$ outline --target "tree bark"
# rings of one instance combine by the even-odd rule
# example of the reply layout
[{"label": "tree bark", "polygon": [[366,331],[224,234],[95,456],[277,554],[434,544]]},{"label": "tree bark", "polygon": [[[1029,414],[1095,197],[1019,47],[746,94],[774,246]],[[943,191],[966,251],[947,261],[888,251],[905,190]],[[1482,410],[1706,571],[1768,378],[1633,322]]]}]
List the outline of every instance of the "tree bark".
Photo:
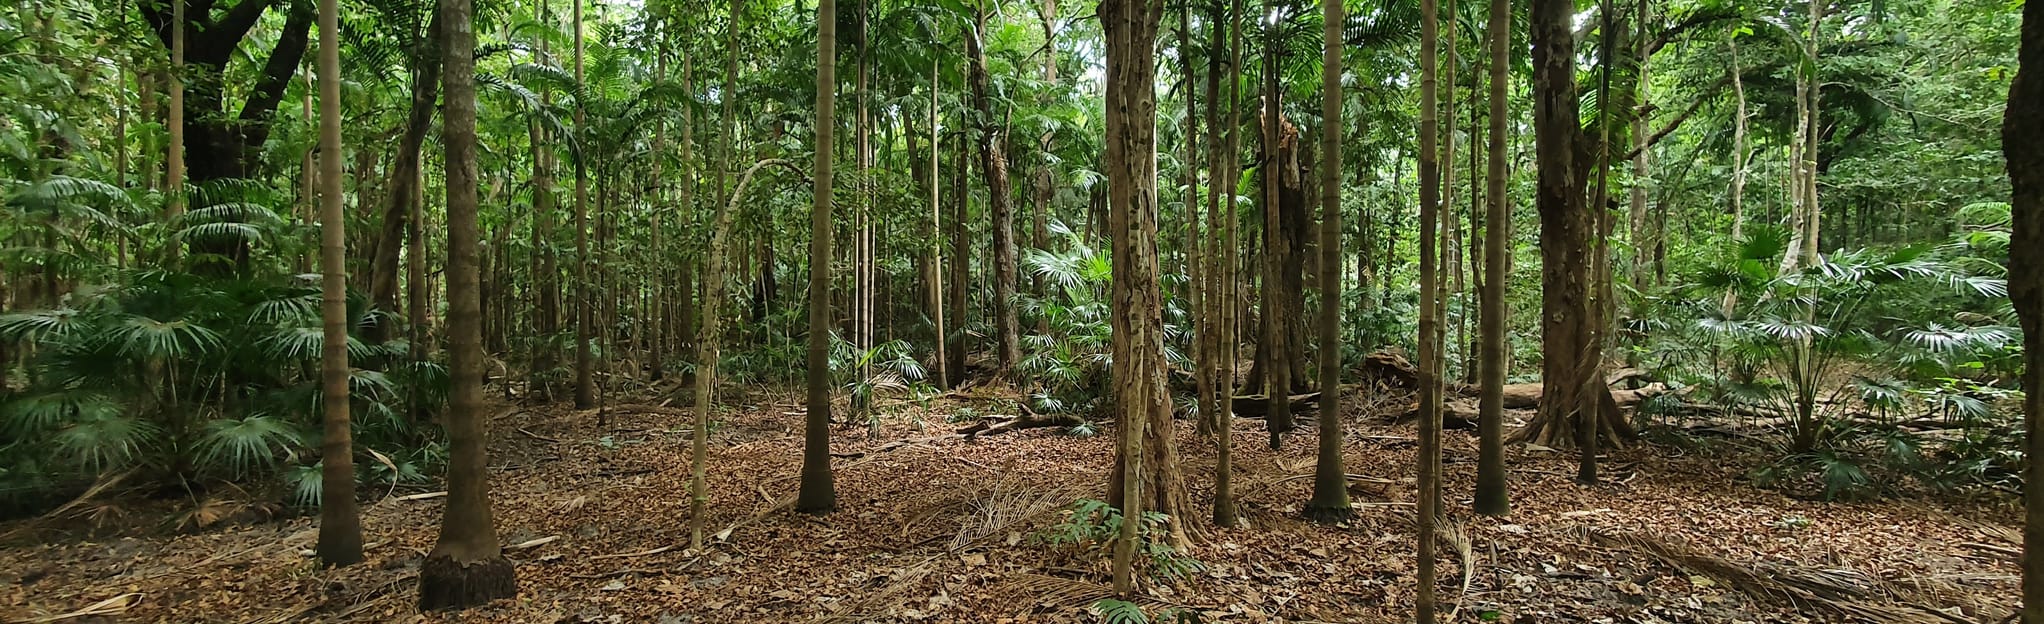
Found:
[{"label": "tree bark", "polygon": [[1421,51],[1421,115],[1418,164],[1420,190],[1418,359],[1419,363],[1419,411],[1417,469],[1417,586],[1415,600],[1415,619],[1420,624],[1433,624],[1436,620],[1436,524],[1440,509],[1441,382],[1438,305],[1441,289],[1437,235],[1440,199],[1437,72],[1439,7],[1436,0],[1421,0],[1422,18]]},{"label": "tree bark", "polygon": [[448,496],[437,542],[419,569],[421,609],[459,609],[517,595],[515,569],[501,554],[490,508],[486,448],[484,389],[478,268],[476,114],[473,52],[475,45],[471,0],[442,0],[440,7],[446,31],[443,61],[446,99],[442,141],[445,148],[448,237],[447,301],[449,306],[450,408],[445,421],[449,437]]},{"label": "tree bark", "polygon": [[[1226,148],[1215,157],[1218,169],[1217,190],[1225,187],[1226,205],[1225,237],[1221,253],[1215,254],[1217,288],[1213,306],[1220,316],[1220,371],[1222,383],[1217,384],[1218,402],[1216,433],[1215,489],[1212,516],[1215,525],[1226,528],[1240,526],[1239,512],[1234,499],[1232,484],[1233,400],[1236,379],[1240,329],[1237,302],[1244,298],[1239,277],[1239,222],[1237,192],[1239,188],[1238,159],[1240,151],[1241,105],[1240,93],[1244,0],[1233,0],[1229,16],[1229,109],[1226,126],[1228,135]],[[1216,210],[1211,218],[1220,218]]]},{"label": "tree bark", "polygon": [[320,42],[318,65],[320,100],[319,144],[323,154],[321,182],[322,363],[322,396],[323,410],[321,514],[316,554],[325,566],[348,566],[362,561],[362,534],[355,492],[350,409],[346,291],[344,213],[342,190],[340,71],[338,48],[338,0],[320,0],[319,16]]},{"label": "tree bark", "polygon": [[929,296],[926,304],[932,316],[935,341],[934,367],[938,389],[951,388],[951,369],[947,352],[948,335],[945,320],[945,295],[943,275],[944,271],[942,250],[941,183],[939,176],[941,146],[942,142],[939,124],[938,102],[940,61],[933,58],[931,66],[929,117],[930,150],[927,181],[931,200],[927,246]]},{"label": "tree bark", "polygon": [[[814,140],[815,161],[811,223],[809,302],[809,334],[807,340],[807,397],[803,462],[796,511],[804,513],[824,515],[837,508],[829,449],[831,413],[831,385],[829,365],[829,344],[831,321],[830,268],[833,226],[832,217],[836,43],[835,0],[819,0],[817,9],[818,47]],[[739,0],[733,0],[732,24],[735,31]],[[736,68],[736,46],[731,51],[731,67]],[[727,107],[726,135],[731,124]]]},{"label": "tree bark", "polygon": [[[1597,367],[1583,365],[1598,358],[1592,344],[1595,314],[1592,298],[1591,239],[1598,220],[1587,206],[1584,191],[1588,176],[1589,146],[1581,128],[1575,76],[1574,3],[1563,0],[1533,0],[1530,31],[1533,47],[1534,83],[1534,126],[1537,175],[1535,202],[1541,222],[1543,382],[1547,399],[1534,419],[1511,438],[1560,449],[1575,444],[1577,414],[1596,412],[1594,398],[1581,396],[1585,380]],[[1599,429],[1614,440],[1630,434],[1629,423],[1612,413],[1602,419]]]},{"label": "tree bark", "polygon": [[1324,1],[1323,6],[1322,142],[1320,175],[1322,187],[1321,204],[1319,283],[1320,288],[1319,361],[1321,396],[1318,426],[1319,446],[1312,497],[1304,508],[1304,515],[1319,522],[1340,522],[1353,514],[1348,496],[1343,457],[1343,428],[1341,420],[1340,382],[1342,365],[1339,337],[1341,289],[1341,133],[1342,91],[1341,86],[1344,12],[1342,2]]},{"label": "tree bark", "polygon": [[[2018,55],[2018,71],[2011,86],[2001,137],[2012,188],[2011,202],[2013,221],[2010,249],[2010,297],[2019,316],[2024,335],[2026,366],[2022,381],[2027,391],[2023,403],[2028,457],[2044,457],[2044,390],[2044,342],[2044,143],[2036,139],[2044,134],[2044,3],[2030,2],[2024,8]],[[2022,594],[2022,623],[2044,624],[2044,486],[2044,461],[2028,461],[2025,470],[2025,510]]]},{"label": "tree bark", "polygon": [[1013,233],[1013,214],[1007,155],[1004,147],[1003,124],[996,122],[989,98],[989,77],[984,39],[987,35],[986,8],[982,2],[977,15],[976,28],[966,40],[970,67],[970,84],[972,100],[977,114],[976,125],[979,131],[979,159],[988,187],[994,281],[994,301],[992,307],[996,337],[996,361],[1003,377],[1021,359],[1016,299],[1017,275],[1016,252]]},{"label": "tree bark", "polygon": [[[589,254],[587,212],[589,167],[587,151],[578,151],[575,158],[575,195],[573,213],[576,254],[575,351],[574,405],[576,409],[588,409],[596,406],[593,373],[594,366],[591,342],[594,338],[593,300],[594,296],[591,280],[591,258]],[[578,90],[586,90],[584,71],[585,44],[584,37],[583,0],[572,0],[573,53],[574,77]],[[577,140],[586,139],[586,102],[579,95],[574,103],[573,120]]]},{"label": "tree bark", "polygon": [[[399,281],[400,252],[414,230],[414,206],[423,201],[422,149],[431,127],[439,97],[441,70],[440,45],[442,24],[436,14],[420,38],[414,41],[414,52],[410,58],[412,80],[409,111],[388,171],[388,192],[385,197],[381,228],[372,248],[369,291],[372,307],[392,313],[396,312]],[[370,339],[381,342],[395,337],[394,326],[380,322],[373,324]]]},{"label": "tree bark", "polygon": [[1125,596],[1133,593],[1133,560],[1138,539],[1163,537],[1138,535],[1137,528],[1146,509],[1173,517],[1172,530],[1182,536],[1185,498],[1172,442],[1171,399],[1165,378],[1162,296],[1157,245],[1158,223],[1156,148],[1155,42],[1165,3],[1159,0],[1102,0],[1097,13],[1106,35],[1106,154],[1103,160],[1109,180],[1112,280],[1111,310],[1114,398],[1120,427],[1115,471],[1110,478],[1109,492],[1124,519],[1114,558],[1115,591]]},{"label": "tree bark", "polygon": [[1504,347],[1508,311],[1504,299],[1505,284],[1509,281],[1505,262],[1509,252],[1512,215],[1506,188],[1506,133],[1510,34],[1510,0],[1490,0],[1488,32],[1489,66],[1489,106],[1486,214],[1484,221],[1484,278],[1480,286],[1479,425],[1479,450],[1474,509],[1483,515],[1502,516],[1509,512],[1508,482],[1504,462],[1502,427],[1503,423]]}]

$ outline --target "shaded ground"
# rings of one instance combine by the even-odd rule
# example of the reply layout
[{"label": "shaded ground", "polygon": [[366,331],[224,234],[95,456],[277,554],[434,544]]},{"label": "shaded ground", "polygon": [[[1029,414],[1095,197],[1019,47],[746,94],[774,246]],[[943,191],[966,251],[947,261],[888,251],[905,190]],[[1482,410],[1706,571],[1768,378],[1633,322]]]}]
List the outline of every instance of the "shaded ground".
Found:
[{"label": "shaded ground", "polygon": [[[511,552],[522,582],[519,599],[460,614],[419,614],[413,606],[417,566],[436,533],[442,500],[400,491],[363,507],[369,562],[337,572],[312,567],[312,519],[259,522],[193,534],[86,539],[37,528],[49,542],[0,549],[0,621],[66,615],[107,600],[110,614],[64,621],[179,622],[1092,622],[1084,608],[1106,592],[1105,560],[1039,540],[1072,500],[1097,497],[1112,459],[1113,436],[1079,438],[1040,428],[970,441],[951,436],[945,418],[971,399],[951,396],[926,407],[899,404],[876,432],[861,426],[836,431],[838,512],[819,519],[773,510],[793,493],[799,464],[799,400],[792,395],[756,394],[726,412],[712,435],[710,532],[732,531],[704,552],[687,551],[688,422],[679,412],[612,411],[608,429],[598,430],[595,414],[554,407],[507,409],[493,420],[492,481],[498,527],[506,544],[558,539]],[[1902,503],[1832,504],[1795,500],[1747,485],[1744,467],[1661,449],[1620,451],[1607,466],[1611,484],[1589,490],[1573,484],[1571,459],[1512,450],[1514,513],[1502,521],[1468,513],[1476,443],[1466,433],[1450,431],[1446,449],[1451,538],[1443,548],[1440,599],[1457,621],[1556,622],[1993,622],[2013,612],[2018,574],[2011,525],[1973,519],[2012,515]],[[1260,422],[1239,419],[1234,440],[1238,489],[1251,529],[1215,530],[1202,523],[1190,555],[1204,567],[1185,580],[1150,584],[1151,603],[1197,610],[1207,622],[1410,622],[1414,588],[1411,431],[1352,414],[1346,460],[1354,475],[1355,520],[1335,527],[1298,520],[1309,482],[1315,448],[1310,427],[1268,452]],[[1179,434],[1194,503],[1209,506],[1212,446],[1183,425]],[[1463,550],[1475,563],[1464,592]]]}]

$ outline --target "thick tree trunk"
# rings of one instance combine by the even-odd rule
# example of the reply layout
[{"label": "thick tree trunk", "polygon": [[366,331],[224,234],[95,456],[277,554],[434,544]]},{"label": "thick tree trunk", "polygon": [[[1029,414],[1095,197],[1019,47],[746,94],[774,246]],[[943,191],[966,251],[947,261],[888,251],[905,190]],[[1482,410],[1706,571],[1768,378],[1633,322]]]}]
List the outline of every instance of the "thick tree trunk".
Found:
[{"label": "thick tree trunk", "polygon": [[[1597,353],[1592,352],[1595,316],[1591,269],[1592,239],[1597,220],[1586,205],[1585,188],[1589,170],[1584,164],[1591,158],[1581,129],[1575,80],[1574,3],[1563,0],[1533,0],[1530,33],[1533,45],[1536,160],[1538,164],[1535,203],[1541,221],[1543,382],[1547,399],[1534,419],[1512,438],[1557,448],[1574,445],[1578,413],[1596,413],[1592,398],[1582,396],[1583,380],[1594,374]],[[1616,441],[1616,433],[1629,430],[1629,425],[1615,413],[1603,417],[1599,429]]]},{"label": "thick tree trunk", "polygon": [[[187,181],[196,184],[248,177],[259,163],[275,111],[306,50],[316,13],[311,2],[292,0],[274,44],[238,110],[228,107],[224,72],[246,37],[276,0],[244,0],[223,10],[215,10],[212,2],[200,0],[138,4],[143,17],[169,51],[174,69],[170,89],[171,110],[169,115],[171,199],[166,216],[173,219],[184,215],[184,186]],[[237,273],[247,268],[250,242],[241,238],[218,238],[196,238],[188,242],[193,253],[216,265],[204,270]],[[185,115],[190,109],[201,112],[194,119]]]},{"label": "thick tree trunk", "polygon": [[481,348],[477,213],[476,108],[473,53],[475,41],[471,0],[442,0],[441,10],[446,28],[444,55],[446,101],[442,140],[445,147],[448,236],[447,302],[449,306],[450,408],[445,422],[449,438],[448,495],[438,540],[419,570],[421,609],[459,609],[517,595],[515,569],[501,554],[490,508],[486,451],[483,355]]},{"label": "thick tree trunk", "polygon": [[[321,515],[316,553],[322,564],[345,567],[362,561],[362,533],[355,492],[350,415],[349,381],[351,372],[346,348],[347,328],[344,215],[341,166],[340,69],[338,46],[338,0],[320,0],[320,51],[318,65],[320,100],[319,144],[324,155],[321,195],[322,353],[322,396],[323,410]],[[0,359],[0,369],[9,365]]]},{"label": "thick tree trunk", "polygon": [[1162,297],[1157,246],[1158,208],[1155,126],[1157,103],[1155,93],[1156,56],[1152,54],[1165,3],[1157,0],[1103,0],[1098,13],[1106,35],[1106,153],[1103,161],[1109,181],[1112,279],[1111,322],[1113,328],[1114,396],[1120,431],[1116,465],[1109,482],[1110,497],[1125,519],[1115,553],[1115,591],[1128,596],[1133,590],[1133,562],[1137,540],[1162,538],[1137,534],[1142,515],[1153,511],[1169,515],[1176,542],[1182,542],[1186,500],[1172,437],[1171,398],[1165,379]]},{"label": "thick tree trunk", "polygon": [[[836,58],[835,0],[819,0],[817,11],[818,45],[814,139],[815,160],[811,227],[809,301],[809,333],[807,339],[807,397],[804,440],[804,458],[795,510],[802,513],[827,514],[837,507],[829,452],[831,412],[831,387],[829,359],[831,316],[832,194],[835,117]],[[730,51],[730,68],[736,69],[737,50],[735,44]],[[732,13],[734,33],[739,0],[733,0]],[[732,125],[729,106],[725,118],[726,137]],[[731,85],[731,77],[727,77],[727,90]]]},{"label": "thick tree trunk", "polygon": [[[2018,54],[2019,70],[2012,84],[2001,137],[2012,188],[2013,228],[2010,249],[2010,297],[2021,320],[2027,365],[2022,380],[2026,393],[2023,405],[2028,454],[2031,458],[2044,457],[2044,339],[2044,143],[2036,139],[2044,134],[2044,3],[2032,2],[2025,5]],[[2022,623],[2044,624],[2044,486],[2044,461],[2029,461],[2026,467],[2024,546],[2022,593]]]}]

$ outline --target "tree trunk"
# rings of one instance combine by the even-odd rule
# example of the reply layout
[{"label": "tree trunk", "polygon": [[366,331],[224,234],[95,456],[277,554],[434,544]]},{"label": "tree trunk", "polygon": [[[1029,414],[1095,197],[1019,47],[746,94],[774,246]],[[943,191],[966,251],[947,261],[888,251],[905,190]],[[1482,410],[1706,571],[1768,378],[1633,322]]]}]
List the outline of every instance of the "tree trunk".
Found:
[{"label": "tree trunk", "polygon": [[347,326],[344,215],[341,166],[340,69],[338,48],[338,0],[319,0],[320,51],[318,65],[320,100],[320,148],[327,157],[321,159],[321,177],[322,373],[323,433],[322,437],[321,514],[316,552],[320,561],[327,566],[348,566],[362,561],[362,533],[355,492],[350,415],[349,381],[351,372],[347,350]]},{"label": "tree trunk", "polygon": [[[409,111],[388,171],[388,192],[385,196],[381,230],[372,246],[369,292],[372,307],[392,313],[396,313],[399,282],[400,253],[416,231],[414,206],[423,202],[422,150],[439,100],[441,65],[439,50],[442,25],[436,14],[417,43],[416,52],[410,60],[412,80]],[[390,323],[378,322],[371,326],[371,339],[378,342],[389,340],[397,335]]]},{"label": "tree trunk", "polygon": [[974,125],[979,129],[979,159],[988,187],[994,281],[994,301],[992,307],[996,338],[996,358],[1001,374],[1005,375],[1021,359],[1015,296],[1017,285],[1017,270],[1008,164],[1001,123],[997,123],[989,99],[989,77],[983,39],[986,35],[986,7],[982,4],[977,16],[976,28],[967,39],[967,55],[970,62],[970,87],[977,118]]},{"label": "tree trunk", "polygon": [[[2013,227],[2010,248],[2010,296],[2022,324],[2027,365],[2021,382],[2028,391],[2023,402],[2028,457],[2044,457],[2044,390],[2044,344],[2044,144],[2036,139],[2044,134],[2044,21],[2044,3],[2030,2],[2024,8],[2018,56],[2018,72],[2012,83],[2001,135],[2012,191]],[[2044,461],[2032,461],[2026,464],[2024,497],[2026,510],[2022,590],[2022,623],[2044,624],[2044,488],[2033,484],[2044,484]]]},{"label": "tree trunk", "polygon": [[[1731,221],[1731,244],[1742,244],[1744,239],[1743,229],[1744,213],[1743,204],[1749,162],[1748,129],[1749,117],[1737,44],[1737,33],[1727,38],[1731,67],[1731,74],[1735,104],[1733,169],[1731,173],[1730,201]],[[1737,292],[1726,292],[1721,307],[1721,314],[1729,318],[1737,304]]]},{"label": "tree trunk", "polygon": [[[580,151],[575,156],[575,203],[573,213],[576,254],[575,351],[575,368],[574,405],[575,409],[588,409],[596,406],[593,375],[593,286],[590,273],[591,265],[588,242],[588,152]],[[584,67],[585,46],[584,39],[583,0],[571,0],[574,49],[574,76],[578,91],[585,88]],[[574,131],[577,137],[586,137],[586,103],[582,97],[576,97],[573,114]]]},{"label": "tree trunk", "polygon": [[1221,317],[1220,348],[1222,383],[1217,384],[1218,400],[1216,435],[1217,451],[1212,519],[1215,525],[1226,528],[1239,527],[1240,521],[1232,486],[1233,398],[1235,391],[1240,330],[1238,301],[1244,299],[1238,272],[1240,265],[1239,219],[1237,197],[1239,176],[1237,170],[1240,148],[1241,108],[1240,92],[1244,5],[1243,0],[1234,0],[1229,15],[1229,111],[1226,125],[1228,136],[1226,148],[1215,158],[1220,175],[1217,179],[1217,188],[1226,188],[1226,232],[1222,253],[1216,254],[1217,282],[1222,286],[1215,291],[1214,306]]},{"label": "tree trunk", "polygon": [[1162,296],[1157,245],[1158,213],[1155,125],[1156,112],[1154,48],[1164,3],[1156,0],[1103,0],[1097,12],[1106,36],[1106,153],[1103,160],[1109,182],[1112,279],[1111,322],[1113,328],[1114,392],[1119,431],[1116,466],[1109,483],[1110,496],[1125,518],[1114,555],[1115,590],[1125,596],[1133,593],[1133,562],[1138,540],[1164,537],[1138,535],[1139,520],[1149,510],[1172,517],[1171,529],[1182,541],[1185,498],[1172,439],[1171,400],[1165,378]]},{"label": "tree trunk", "polygon": [[[1575,421],[1579,413],[1596,413],[1595,399],[1581,396],[1586,376],[1596,369],[1582,364],[1599,356],[1593,352],[1594,312],[1592,299],[1591,240],[1597,220],[1586,204],[1584,193],[1589,170],[1581,165],[1591,158],[1581,129],[1575,80],[1573,3],[1562,0],[1533,0],[1530,32],[1534,53],[1534,127],[1538,181],[1535,202],[1541,221],[1543,385],[1546,398],[1537,416],[1511,438],[1556,448],[1572,446],[1576,436]],[[1608,435],[1629,435],[1629,424],[1617,414],[1609,414],[1598,428]]]},{"label": "tree trunk", "polygon": [[1509,251],[1512,216],[1506,189],[1507,170],[1505,136],[1507,119],[1508,61],[1510,46],[1510,0],[1490,0],[1488,32],[1489,66],[1489,94],[1487,196],[1484,237],[1484,268],[1480,294],[1479,421],[1479,450],[1474,509],[1483,515],[1502,516],[1509,512],[1508,484],[1504,461],[1502,429],[1503,425],[1504,343],[1508,323],[1504,292],[1509,277],[1505,263]]},{"label": "tree trunk", "polygon": [[[240,53],[240,45],[278,0],[246,0],[224,10],[214,11],[211,2],[198,0],[140,4],[143,18],[170,52],[172,69],[170,121],[172,190],[182,193],[187,176],[195,184],[263,175],[253,169],[270,132],[272,118],[305,52],[316,13],[312,2],[291,0],[272,48],[238,109],[228,105],[225,74],[230,61]],[[209,263],[200,270],[221,273],[239,273],[247,268],[250,241],[239,237],[194,238],[188,243],[193,253]],[[174,219],[185,214],[185,199],[174,192],[165,216]],[[187,119],[187,109],[200,111],[196,118]]]},{"label": "tree trunk", "polygon": [[438,540],[419,570],[421,609],[459,609],[517,595],[515,569],[501,554],[490,509],[483,393],[484,357],[481,348],[478,260],[476,122],[473,51],[475,46],[471,0],[442,0],[440,9],[445,27],[444,56],[445,104],[442,141],[445,148],[448,242],[447,293],[451,387],[446,426],[449,438],[448,494]]},{"label": "tree trunk", "polygon": [[968,325],[968,280],[970,276],[970,242],[966,220],[969,210],[967,151],[965,131],[968,126],[961,111],[959,135],[954,142],[956,153],[952,180],[954,189],[948,235],[952,247],[950,304],[952,323],[957,327],[956,338],[948,349],[948,379],[954,387],[964,382],[969,352],[972,346],[969,333],[962,329]]},{"label": "tree trunk", "polygon": [[1320,290],[1319,365],[1321,396],[1318,427],[1319,448],[1312,496],[1303,511],[1307,517],[1320,522],[1340,522],[1353,514],[1348,496],[1343,456],[1343,428],[1341,420],[1340,384],[1342,363],[1339,339],[1341,288],[1341,174],[1342,50],[1341,27],[1345,22],[1342,2],[1323,2],[1322,146],[1320,171],[1322,188],[1321,205],[1319,281]]},{"label": "tree trunk", "polygon": [[1436,0],[1421,0],[1422,16],[1421,52],[1420,149],[1418,160],[1420,191],[1418,356],[1420,381],[1417,468],[1417,584],[1414,615],[1418,624],[1433,624],[1436,620],[1436,524],[1440,509],[1441,384],[1438,305],[1441,282],[1438,261],[1438,228],[1440,197],[1437,72],[1439,7]]},{"label": "tree trunk", "polygon": [[[1602,41],[1600,46],[1598,107],[1596,121],[1599,134],[1595,144],[1596,177],[1594,190],[1589,197],[1594,242],[1590,275],[1594,281],[1588,343],[1577,366],[1588,369],[1579,372],[1580,388],[1586,397],[1602,389],[1601,360],[1611,301],[1613,273],[1610,264],[1609,238],[1612,233],[1611,199],[1609,195],[1609,171],[1611,167],[1611,93],[1614,49],[1618,32],[1612,0],[1603,0],[1600,7]],[[1602,403],[1593,403],[1578,412],[1578,470],[1576,482],[1593,486],[1597,481],[1598,437],[1594,423],[1599,422]]]},{"label": "tree trunk", "polygon": [[708,416],[713,404],[717,382],[716,371],[720,356],[719,326],[732,222],[741,209],[738,201],[746,187],[760,169],[770,165],[793,166],[787,160],[765,160],[754,164],[744,172],[728,202],[717,207],[711,223],[712,230],[705,261],[706,269],[699,335],[696,340],[698,363],[693,398],[693,427],[691,449],[690,523],[692,548],[701,548],[705,521],[707,436],[710,425]]},{"label": "tree trunk", "polygon": [[942,231],[941,202],[941,182],[939,178],[941,135],[939,124],[938,104],[940,60],[933,59],[930,86],[929,121],[930,147],[928,181],[931,203],[927,245],[929,297],[926,305],[932,315],[935,351],[934,366],[938,388],[947,389],[951,387],[952,378],[947,351],[948,336],[945,322],[944,271],[941,236]]},{"label": "tree trunk", "polygon": [[[834,146],[836,66],[835,0],[819,0],[817,10],[818,42],[816,118],[813,149],[815,153],[809,295],[809,334],[807,340],[807,409],[804,438],[804,458],[795,510],[802,513],[827,514],[837,507],[829,452],[831,412],[831,383],[829,366],[831,245],[832,241],[832,161]],[[735,70],[738,49],[732,45],[729,65]],[[725,124],[727,137],[732,123],[728,105]],[[738,0],[733,0],[732,17],[735,25],[738,12]],[[732,81],[727,77],[727,94]]]},{"label": "tree trunk", "polygon": [[[1286,287],[1284,248],[1286,242],[1282,190],[1287,159],[1282,143],[1284,139],[1277,42],[1273,31],[1268,31],[1264,47],[1261,128],[1262,138],[1260,166],[1264,217],[1260,323],[1261,331],[1258,349],[1261,355],[1255,359],[1267,396],[1271,397],[1265,423],[1269,438],[1269,447],[1274,450],[1281,447],[1283,434],[1294,429],[1288,403],[1283,399],[1292,389],[1291,369],[1287,352],[1287,303],[1291,299]],[[1265,0],[1265,14],[1272,14],[1272,0]],[[1252,371],[1252,379],[1260,376]]]}]

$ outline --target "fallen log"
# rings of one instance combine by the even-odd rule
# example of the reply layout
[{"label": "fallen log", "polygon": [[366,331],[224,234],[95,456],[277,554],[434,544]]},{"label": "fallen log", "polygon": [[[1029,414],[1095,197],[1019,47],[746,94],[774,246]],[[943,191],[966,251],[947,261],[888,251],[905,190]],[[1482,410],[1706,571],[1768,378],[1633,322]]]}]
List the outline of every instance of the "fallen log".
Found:
[{"label": "fallen log", "polygon": [[1054,427],[1072,427],[1085,423],[1083,419],[1075,415],[1061,414],[1042,415],[1030,413],[1020,416],[987,417],[972,425],[955,430],[956,433],[970,439],[984,435],[988,436],[1023,429]]},{"label": "fallen log", "polygon": [[[1233,411],[1237,416],[1260,418],[1267,414],[1269,401],[1268,395],[1245,395],[1233,397]],[[1317,391],[1303,394],[1288,395],[1291,413],[1298,414],[1316,407],[1322,393]]]}]

